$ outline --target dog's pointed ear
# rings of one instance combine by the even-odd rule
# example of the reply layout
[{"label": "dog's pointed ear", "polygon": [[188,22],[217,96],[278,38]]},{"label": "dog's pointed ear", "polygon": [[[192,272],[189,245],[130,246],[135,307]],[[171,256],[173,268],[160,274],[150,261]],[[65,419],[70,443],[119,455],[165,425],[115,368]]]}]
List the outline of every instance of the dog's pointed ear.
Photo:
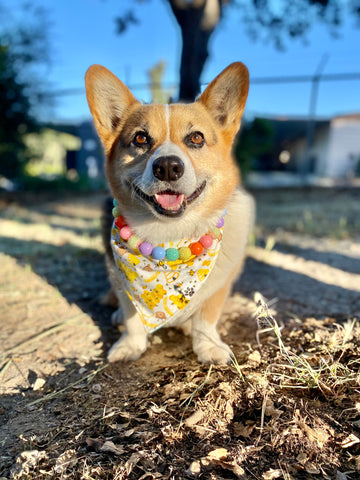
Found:
[{"label": "dog's pointed ear", "polygon": [[86,95],[90,110],[94,120],[97,131],[104,145],[106,150],[110,149],[116,137],[116,133],[126,111],[133,105],[139,102],[132,94],[128,88],[111,72],[106,68],[100,65],[92,65],[87,71],[85,77]]},{"label": "dog's pointed ear", "polygon": [[241,119],[245,106],[248,94],[249,86],[249,75],[247,67],[242,62],[237,62],[231,64],[224,70],[211,82],[200,96],[197,101],[201,103],[206,107],[213,117],[215,121],[228,137],[231,142],[239,128]]}]

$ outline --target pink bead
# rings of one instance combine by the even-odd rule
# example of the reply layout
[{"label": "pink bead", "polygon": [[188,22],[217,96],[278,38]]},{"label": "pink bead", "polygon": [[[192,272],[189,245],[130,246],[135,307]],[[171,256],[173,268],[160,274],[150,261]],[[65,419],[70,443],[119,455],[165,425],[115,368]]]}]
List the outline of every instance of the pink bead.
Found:
[{"label": "pink bead", "polygon": [[133,233],[129,226],[125,226],[120,229],[120,237],[125,240],[128,240],[133,234]]},{"label": "pink bead", "polygon": [[211,236],[209,235],[204,235],[200,238],[199,242],[203,245],[204,248],[210,248],[212,246],[213,240]]}]

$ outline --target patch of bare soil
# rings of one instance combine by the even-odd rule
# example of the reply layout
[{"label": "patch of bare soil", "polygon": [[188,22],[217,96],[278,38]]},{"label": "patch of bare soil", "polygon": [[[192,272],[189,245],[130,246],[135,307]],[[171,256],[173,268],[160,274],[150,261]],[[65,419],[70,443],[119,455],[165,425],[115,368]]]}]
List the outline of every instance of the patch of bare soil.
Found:
[{"label": "patch of bare soil", "polygon": [[102,195],[61,199],[1,197],[0,237],[0,479],[213,479],[319,479],[354,480],[360,478],[360,192],[356,190],[255,191],[258,203],[258,223],[244,272],[227,304],[220,326],[222,336],[232,347],[236,360],[226,367],[200,365],[192,352],[190,339],[175,330],[165,329],[153,335],[149,349],[137,362],[106,364],[105,353],[119,334],[110,324],[111,309],[100,304],[98,299],[108,287],[104,265],[99,226]]}]

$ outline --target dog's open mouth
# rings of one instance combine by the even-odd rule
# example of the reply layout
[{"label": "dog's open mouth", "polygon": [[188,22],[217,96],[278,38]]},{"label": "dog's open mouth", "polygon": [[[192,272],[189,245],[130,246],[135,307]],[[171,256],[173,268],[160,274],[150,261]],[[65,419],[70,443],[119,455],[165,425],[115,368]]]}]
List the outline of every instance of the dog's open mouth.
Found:
[{"label": "dog's open mouth", "polygon": [[175,217],[180,215],[186,210],[186,206],[198,198],[203,191],[206,185],[205,180],[190,196],[186,197],[185,195],[175,191],[169,190],[162,191],[150,196],[144,193],[140,188],[133,184],[132,187],[136,194],[141,198],[148,203],[155,209],[157,213],[170,217]]}]

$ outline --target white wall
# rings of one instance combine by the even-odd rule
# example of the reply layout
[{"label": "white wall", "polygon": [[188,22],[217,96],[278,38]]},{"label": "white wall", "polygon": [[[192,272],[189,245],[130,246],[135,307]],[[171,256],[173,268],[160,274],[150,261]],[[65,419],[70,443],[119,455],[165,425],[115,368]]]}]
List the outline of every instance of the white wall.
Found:
[{"label": "white wall", "polygon": [[360,160],[360,115],[334,118],[331,122],[328,148],[327,157],[326,168],[323,174],[326,176],[339,178],[349,176],[351,176],[356,166],[357,160]]}]

